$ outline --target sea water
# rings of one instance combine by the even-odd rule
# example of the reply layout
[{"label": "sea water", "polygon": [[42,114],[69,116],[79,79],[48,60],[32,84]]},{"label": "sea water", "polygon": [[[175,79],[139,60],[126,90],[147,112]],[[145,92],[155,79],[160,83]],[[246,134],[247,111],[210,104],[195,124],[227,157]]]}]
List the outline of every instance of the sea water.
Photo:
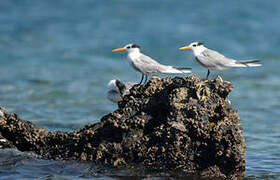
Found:
[{"label": "sea water", "polygon": [[[0,5],[0,105],[4,107],[10,112],[18,113],[21,118],[35,123],[50,130],[71,131],[99,121],[102,116],[115,110],[117,106],[109,102],[106,98],[106,86],[110,79],[119,79],[125,81],[140,81],[141,75],[130,67],[126,57],[126,53],[111,53],[112,49],[122,47],[129,43],[135,43],[140,45],[143,52],[163,64],[193,67],[193,72],[205,78],[207,70],[194,63],[191,51],[180,51],[179,47],[186,45],[194,41],[203,41],[206,47],[216,50],[231,58],[240,59],[261,59],[263,66],[256,68],[238,68],[225,71],[211,73],[210,78],[221,75],[223,79],[234,83],[234,88],[230,96],[232,105],[240,114],[247,146],[246,153],[246,169],[245,178],[250,179],[280,179],[280,102],[280,1],[272,0],[268,1],[246,0],[225,1],[203,0],[190,1],[182,0],[175,1],[161,0],[150,1],[146,0],[115,0],[81,0],[77,1],[61,0],[1,0]],[[128,174],[119,172],[116,178],[111,173],[99,173],[98,168],[88,163],[67,162],[42,160],[31,153],[23,153],[13,150],[0,150],[0,179],[82,179],[86,178],[107,179],[122,179],[129,178]]]}]

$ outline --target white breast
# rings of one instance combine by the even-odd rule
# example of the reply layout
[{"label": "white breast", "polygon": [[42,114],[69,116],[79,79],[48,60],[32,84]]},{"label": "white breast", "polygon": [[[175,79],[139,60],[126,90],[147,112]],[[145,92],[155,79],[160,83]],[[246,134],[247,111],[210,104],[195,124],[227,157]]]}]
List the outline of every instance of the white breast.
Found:
[{"label": "white breast", "polygon": [[205,50],[207,49],[203,46],[197,46],[199,47],[194,47],[193,50],[194,55],[197,56],[201,54],[204,50]]},{"label": "white breast", "polygon": [[132,61],[132,62],[138,59],[141,55],[140,51],[136,49],[134,51],[130,51],[128,54],[128,59]]}]

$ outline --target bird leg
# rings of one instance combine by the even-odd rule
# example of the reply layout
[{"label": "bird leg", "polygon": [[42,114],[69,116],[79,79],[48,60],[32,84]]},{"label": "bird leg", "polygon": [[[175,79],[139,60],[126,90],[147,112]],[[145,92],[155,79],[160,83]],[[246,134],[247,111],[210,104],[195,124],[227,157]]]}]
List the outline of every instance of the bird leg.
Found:
[{"label": "bird leg", "polygon": [[145,75],[145,79],[144,83],[146,83],[148,78],[148,75]]},{"label": "bird leg", "polygon": [[206,75],[206,79],[207,81],[210,74],[210,70],[208,68],[207,77]]},{"label": "bird leg", "polygon": [[142,74],[142,76],[141,80],[139,84],[141,84],[143,80],[144,76],[144,74]]}]

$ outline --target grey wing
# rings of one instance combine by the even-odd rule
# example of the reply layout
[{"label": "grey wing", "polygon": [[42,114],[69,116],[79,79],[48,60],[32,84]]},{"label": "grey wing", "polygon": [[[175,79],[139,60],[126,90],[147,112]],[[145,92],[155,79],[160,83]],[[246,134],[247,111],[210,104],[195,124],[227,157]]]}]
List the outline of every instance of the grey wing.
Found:
[{"label": "grey wing", "polygon": [[134,62],[134,65],[142,72],[146,74],[156,74],[161,72],[161,71],[164,67],[164,65],[159,64],[159,63],[148,56],[147,56],[143,54]]},{"label": "grey wing", "polygon": [[124,83],[126,88],[127,90],[128,88],[128,90],[134,86],[134,85],[138,83],[132,82],[126,82]]},{"label": "grey wing", "polygon": [[161,65],[159,63],[148,56],[147,56],[143,54],[138,58],[140,59],[142,63],[147,64],[152,66],[155,65]]},{"label": "grey wing", "polygon": [[232,59],[230,59],[219,53],[213,50],[208,49],[204,51],[203,50],[202,55],[197,56],[198,61],[204,66],[210,69],[216,69],[221,70],[230,67],[230,65],[234,63],[236,61]]},{"label": "grey wing", "polygon": [[211,62],[210,58],[205,56],[199,55],[195,57],[195,58],[198,63],[199,64],[204,67],[210,69],[215,69],[216,66],[215,63]]},{"label": "grey wing", "polygon": [[220,63],[224,63],[222,64],[228,63],[232,63],[236,61],[233,59],[228,58],[221,54],[216,51],[209,49],[205,49],[207,50],[203,51],[203,55],[207,55],[206,56],[211,58],[213,61],[219,64]]},{"label": "grey wing", "polygon": [[132,82],[126,82],[124,83],[126,88],[125,91],[123,95],[128,95],[130,93],[130,89],[136,84],[138,83]]}]

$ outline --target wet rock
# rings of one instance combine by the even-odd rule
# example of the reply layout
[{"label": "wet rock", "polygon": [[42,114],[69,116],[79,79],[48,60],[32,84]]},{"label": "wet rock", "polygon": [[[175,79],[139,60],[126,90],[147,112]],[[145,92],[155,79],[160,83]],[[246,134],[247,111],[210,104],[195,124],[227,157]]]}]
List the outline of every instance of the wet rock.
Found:
[{"label": "wet rock", "polygon": [[[0,130],[0,149],[9,148],[15,148],[15,145],[14,147],[13,142],[8,140],[4,137],[3,136]],[[5,120],[5,115],[7,115],[8,114],[6,110],[4,109],[6,108],[0,107],[0,121],[2,121],[2,119]]]},{"label": "wet rock", "polygon": [[125,96],[123,101],[118,103],[119,109],[104,116],[99,123],[87,126],[80,130],[66,133],[62,132],[51,132],[45,129],[41,128],[30,122],[21,120],[16,114],[5,113],[0,119],[0,132],[4,138],[11,142],[13,146],[22,151],[33,151],[45,158],[58,160],[65,159],[72,159],[86,161],[92,161],[110,167],[125,168],[138,167],[175,176],[186,174],[190,175],[223,178],[235,178],[243,175],[245,168],[245,146],[239,114],[229,105],[228,96],[233,87],[232,83],[224,81],[219,77],[209,81],[202,81],[196,74],[185,77],[153,78],[144,85],[136,85],[130,91],[130,95]]}]

